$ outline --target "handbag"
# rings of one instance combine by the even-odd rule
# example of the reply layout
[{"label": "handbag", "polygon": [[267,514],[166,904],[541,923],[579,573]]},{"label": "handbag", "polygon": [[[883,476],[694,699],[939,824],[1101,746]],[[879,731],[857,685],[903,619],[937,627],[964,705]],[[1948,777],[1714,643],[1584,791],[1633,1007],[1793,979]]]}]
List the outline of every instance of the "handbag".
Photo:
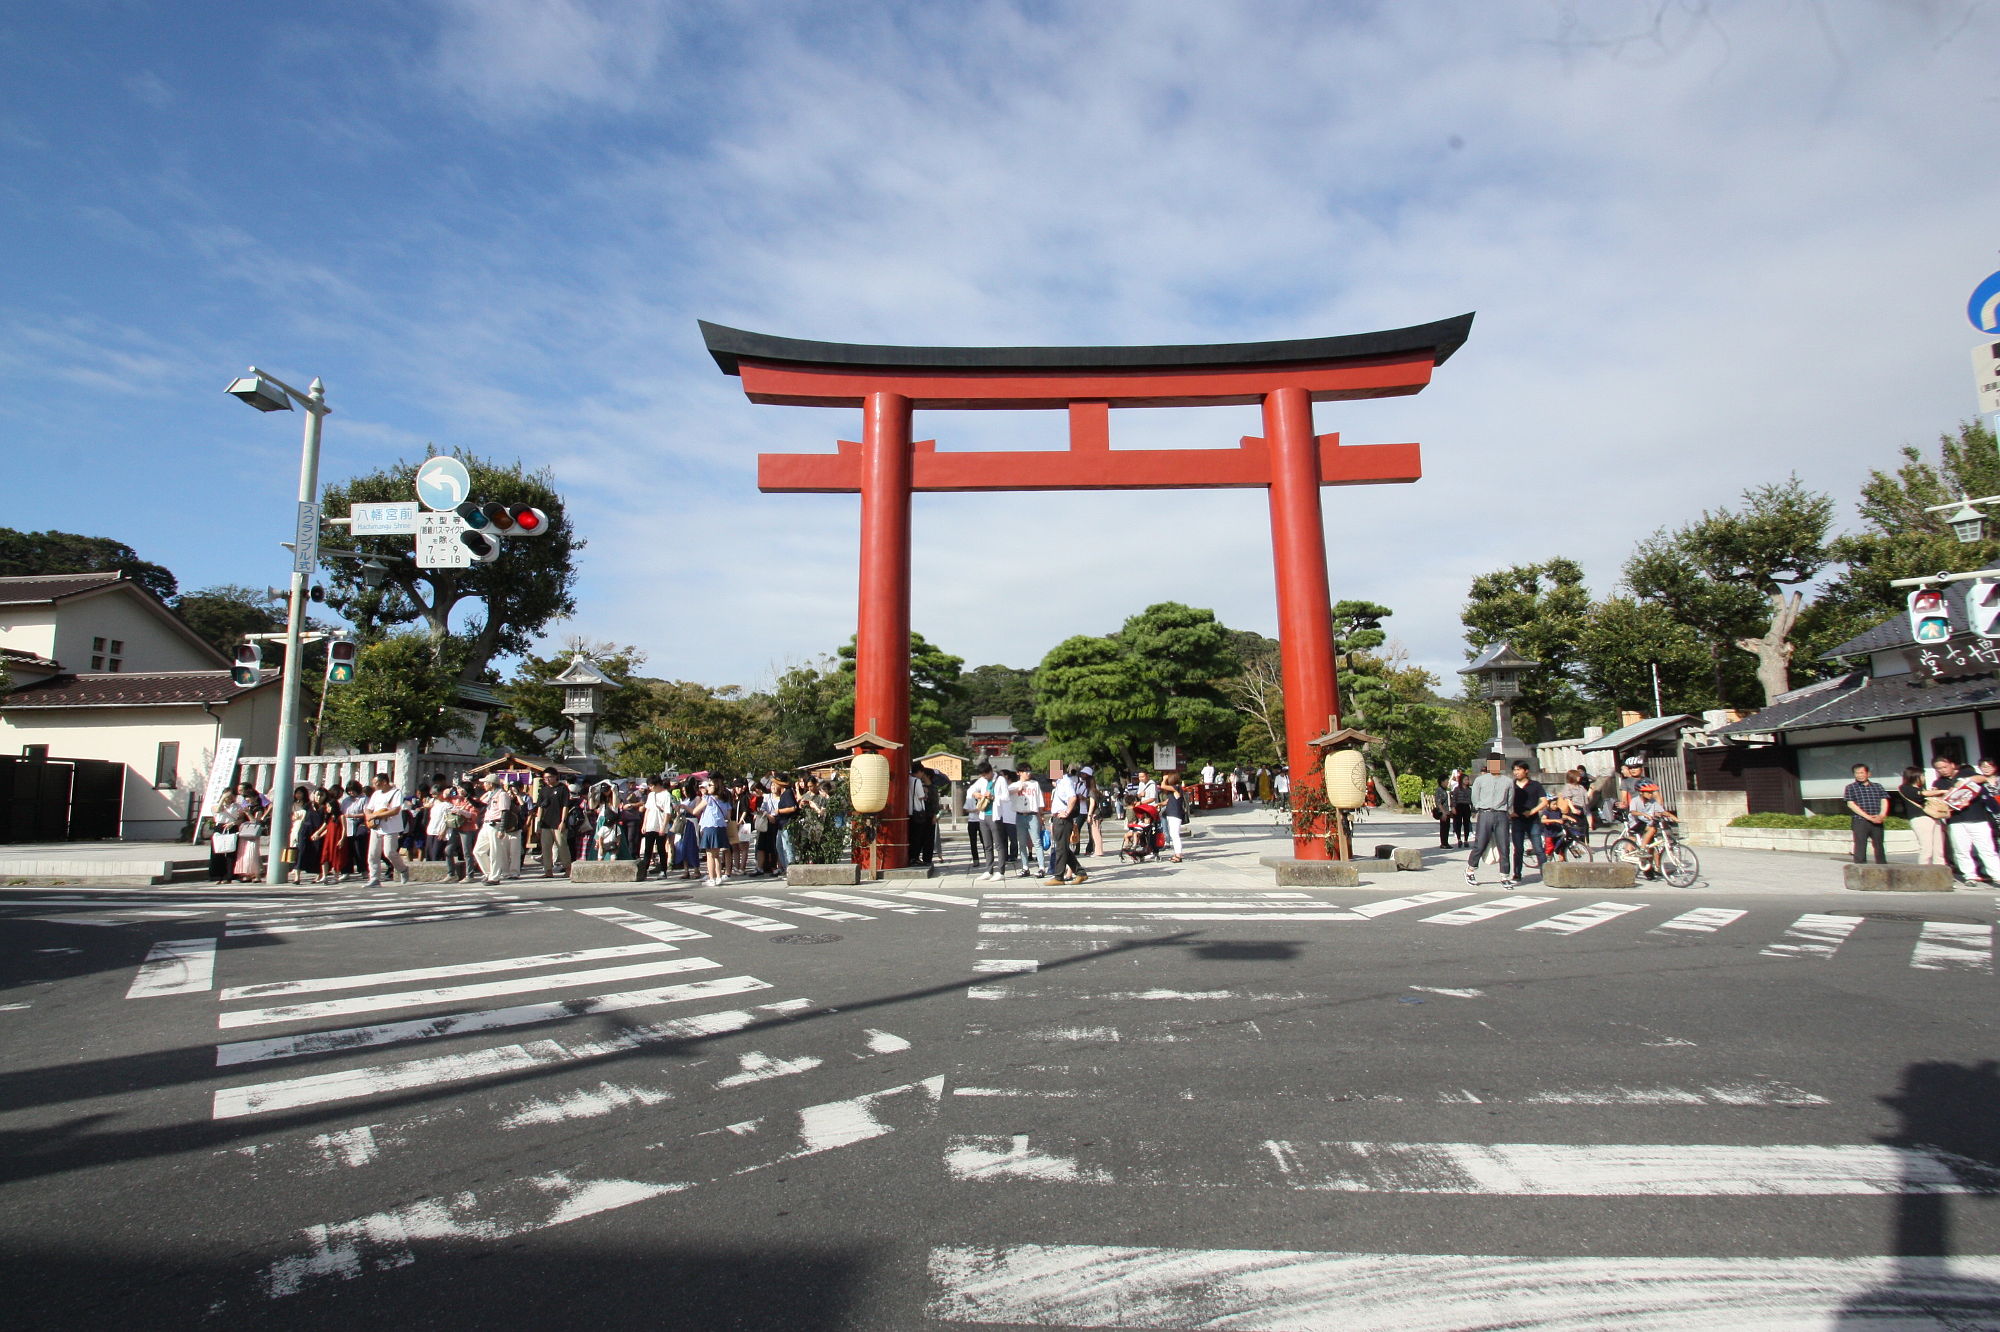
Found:
[{"label": "handbag", "polygon": [[235,853],[238,848],[238,835],[235,831],[213,833],[211,837],[211,852],[218,855]]},{"label": "handbag", "polygon": [[1951,806],[1941,797],[1926,797],[1923,802],[1923,809],[1924,815],[1935,820],[1947,820],[1953,812]]}]

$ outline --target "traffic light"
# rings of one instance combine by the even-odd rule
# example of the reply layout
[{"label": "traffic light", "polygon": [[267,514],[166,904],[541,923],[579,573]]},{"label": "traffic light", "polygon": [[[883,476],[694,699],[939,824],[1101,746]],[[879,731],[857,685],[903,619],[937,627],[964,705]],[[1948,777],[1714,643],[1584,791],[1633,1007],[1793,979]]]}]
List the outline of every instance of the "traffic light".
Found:
[{"label": "traffic light", "polygon": [[500,539],[490,530],[483,531],[469,529],[460,533],[461,542],[470,550],[475,561],[482,563],[490,563],[498,559],[501,549]]},{"label": "traffic light", "polygon": [[357,659],[357,644],[351,640],[336,639],[329,644],[326,680],[327,684],[343,684],[351,682],[355,678]]},{"label": "traffic light", "polygon": [[455,511],[470,529],[477,531],[488,527],[488,520],[483,503],[475,501],[468,501],[457,506]]},{"label": "traffic light", "polygon": [[510,535],[535,536],[544,534],[549,526],[549,519],[545,511],[523,504],[517,504],[508,509],[512,524]]},{"label": "traffic light", "polygon": [[1938,588],[1924,587],[1911,592],[1908,598],[1908,614],[1912,637],[1918,644],[1943,643],[1949,640],[1952,632],[1949,612],[1942,592]]},{"label": "traffic light", "polygon": [[231,674],[232,683],[239,687],[252,687],[262,682],[262,647],[254,643],[245,643],[235,648]]},{"label": "traffic light", "polygon": [[481,506],[481,511],[486,521],[486,525],[494,532],[502,534],[510,534],[514,524],[511,510],[508,506],[497,502],[489,502]]},{"label": "traffic light", "polygon": [[1982,579],[1972,583],[1967,596],[1968,618],[1975,633],[1987,639],[2000,638],[2000,580]]}]

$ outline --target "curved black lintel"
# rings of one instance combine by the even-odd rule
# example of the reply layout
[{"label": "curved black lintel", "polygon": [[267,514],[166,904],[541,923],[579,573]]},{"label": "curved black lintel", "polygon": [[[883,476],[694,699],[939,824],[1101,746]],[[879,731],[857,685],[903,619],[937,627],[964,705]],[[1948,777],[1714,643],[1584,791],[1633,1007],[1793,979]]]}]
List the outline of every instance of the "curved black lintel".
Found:
[{"label": "curved black lintel", "polygon": [[726,375],[739,374],[739,360],[831,366],[866,366],[926,370],[1081,370],[1185,368],[1317,362],[1431,351],[1437,364],[1444,361],[1466,341],[1474,315],[1470,314],[1401,329],[1310,339],[1195,345],[1048,347],[921,347],[831,343],[760,334],[699,320],[706,347]]}]

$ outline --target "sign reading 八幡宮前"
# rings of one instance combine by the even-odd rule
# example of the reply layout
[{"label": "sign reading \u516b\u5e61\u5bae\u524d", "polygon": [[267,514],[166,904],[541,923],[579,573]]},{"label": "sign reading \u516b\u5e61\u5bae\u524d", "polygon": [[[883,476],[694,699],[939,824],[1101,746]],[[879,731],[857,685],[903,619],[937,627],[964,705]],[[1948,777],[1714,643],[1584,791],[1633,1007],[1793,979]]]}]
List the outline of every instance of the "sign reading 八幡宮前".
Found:
[{"label": "sign reading \u516b\u5e61\u5bae\u524d", "polygon": [[358,536],[414,535],[418,530],[419,504],[412,502],[356,503],[350,510],[350,535]]}]

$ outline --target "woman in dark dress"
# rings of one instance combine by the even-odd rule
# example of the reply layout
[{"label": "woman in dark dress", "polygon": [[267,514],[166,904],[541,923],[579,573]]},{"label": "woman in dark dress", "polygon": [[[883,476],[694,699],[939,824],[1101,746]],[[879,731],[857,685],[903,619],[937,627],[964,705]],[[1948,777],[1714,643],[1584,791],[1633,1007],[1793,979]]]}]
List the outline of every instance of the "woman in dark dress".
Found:
[{"label": "woman in dark dress", "polygon": [[325,813],[308,787],[300,786],[293,791],[294,817],[291,845],[293,863],[290,878],[292,882],[302,884],[308,875],[318,877],[322,863],[321,836],[325,827]]}]

